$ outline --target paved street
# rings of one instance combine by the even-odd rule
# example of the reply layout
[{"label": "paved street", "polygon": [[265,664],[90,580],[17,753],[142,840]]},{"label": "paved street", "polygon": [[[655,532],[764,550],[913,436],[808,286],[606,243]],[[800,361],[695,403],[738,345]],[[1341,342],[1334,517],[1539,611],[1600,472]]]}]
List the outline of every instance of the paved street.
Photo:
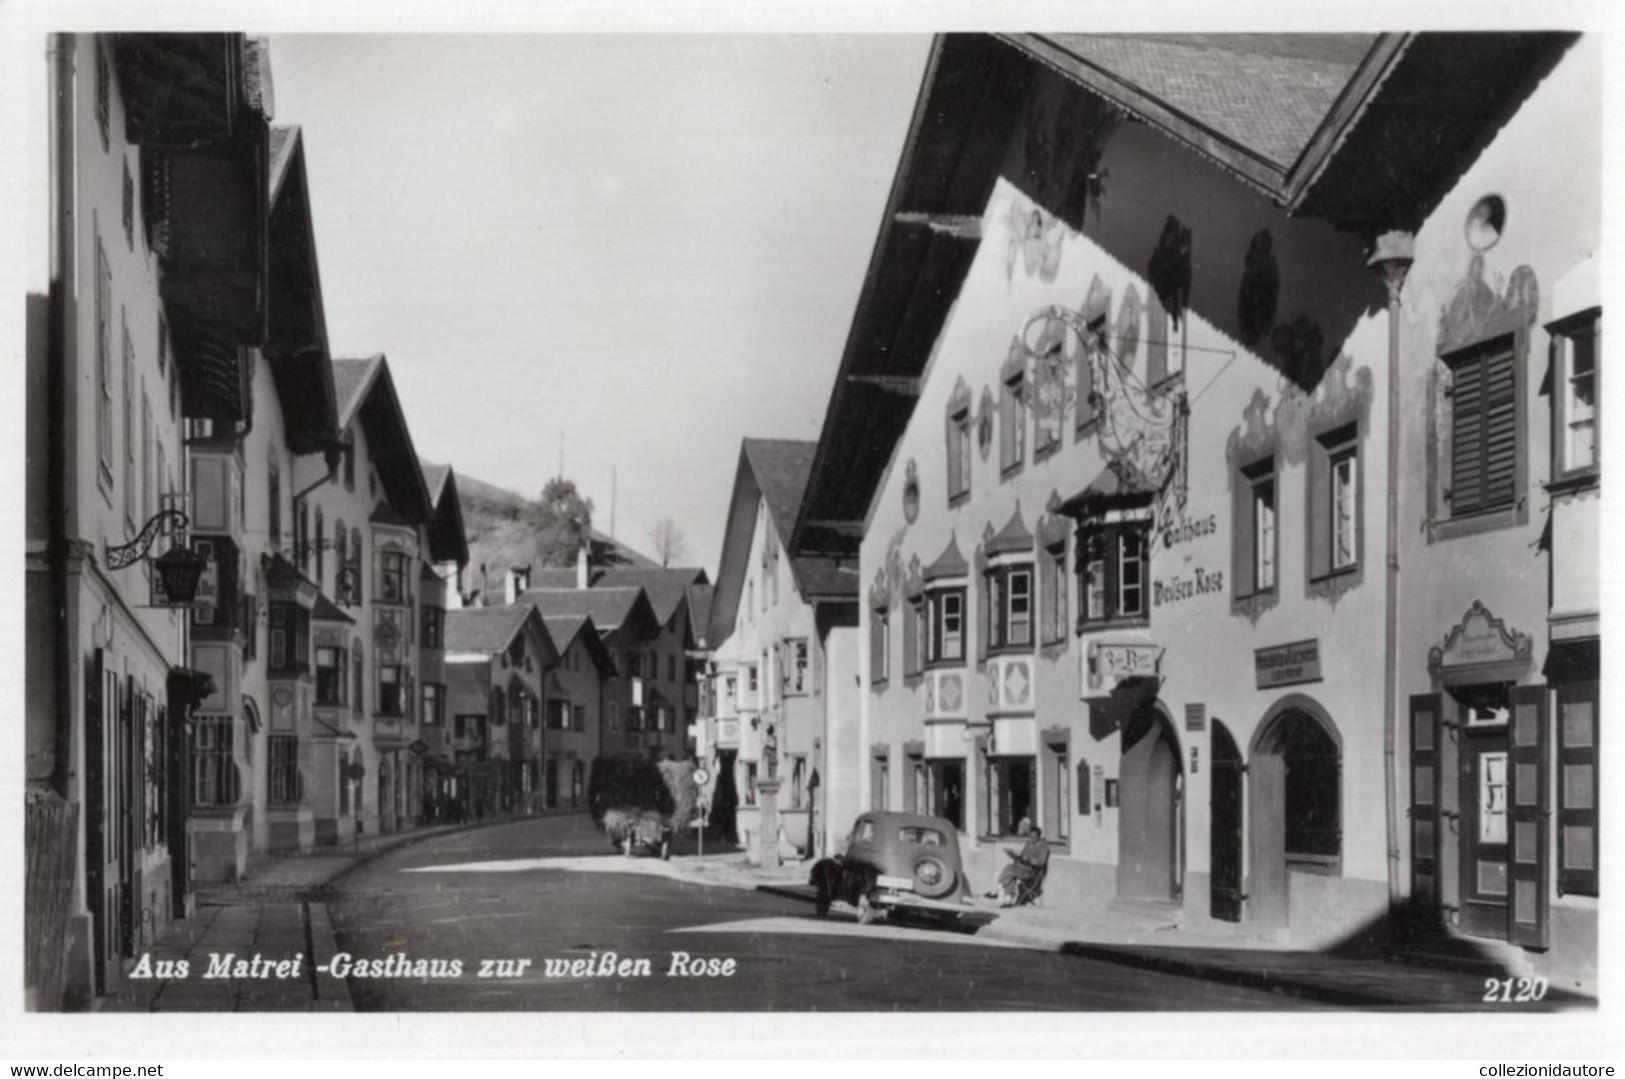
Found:
[{"label": "paved street", "polygon": [[[358,1010],[1119,1010],[1174,1009],[1227,1010],[1305,1006],[1267,992],[1223,986],[957,934],[880,925],[859,927],[849,914],[816,919],[809,904],[742,889],[689,884],[654,875],[655,863],[619,858],[583,818],[552,818],[462,832],[419,842],[374,860],[335,882],[330,900],[339,949],[369,963],[400,953],[412,960],[461,961],[460,977],[350,977],[351,992]],[[674,970],[686,953],[690,973],[704,960],[734,961],[733,972],[686,976]],[[507,968],[505,977],[479,977],[483,960],[531,959],[527,969]],[[592,973],[560,972],[562,963],[587,960]],[[647,976],[632,969],[646,959]]]}]

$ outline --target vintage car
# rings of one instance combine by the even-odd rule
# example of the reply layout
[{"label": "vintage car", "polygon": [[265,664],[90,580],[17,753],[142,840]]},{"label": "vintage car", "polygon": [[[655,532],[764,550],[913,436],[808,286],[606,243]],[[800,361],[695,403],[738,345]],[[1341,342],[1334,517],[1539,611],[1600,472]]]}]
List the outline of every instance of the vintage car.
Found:
[{"label": "vintage car", "polygon": [[877,811],[861,814],[854,823],[844,855],[822,860],[813,867],[809,882],[816,890],[817,914],[826,916],[833,901],[840,900],[857,906],[860,923],[866,924],[883,912],[891,921],[933,924],[972,932],[996,918],[993,912],[976,909],[971,902],[973,893],[963,871],[956,828],[945,819],[918,814]]}]

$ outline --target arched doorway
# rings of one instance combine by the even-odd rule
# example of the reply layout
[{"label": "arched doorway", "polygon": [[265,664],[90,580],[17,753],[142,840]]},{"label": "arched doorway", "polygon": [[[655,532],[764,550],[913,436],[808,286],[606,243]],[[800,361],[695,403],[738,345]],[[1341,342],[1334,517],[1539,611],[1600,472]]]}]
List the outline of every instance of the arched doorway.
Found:
[{"label": "arched doorway", "polygon": [[1149,702],[1136,711],[1122,728],[1122,756],[1120,765],[1118,894],[1121,898],[1175,900],[1181,898],[1183,870],[1183,780],[1177,735],[1170,720],[1157,705]]},{"label": "arched doorway", "polygon": [[1251,880],[1248,888],[1250,920],[1261,929],[1285,929],[1290,923],[1290,876],[1293,871],[1338,876],[1341,871],[1341,741],[1334,723],[1317,702],[1300,695],[1289,695],[1271,707],[1255,736],[1248,773],[1251,807],[1249,837]]},{"label": "arched doorway", "polygon": [[1214,720],[1212,727],[1210,794],[1210,916],[1217,920],[1236,922],[1240,921],[1243,890],[1243,777],[1245,766],[1235,740],[1224,723]]}]

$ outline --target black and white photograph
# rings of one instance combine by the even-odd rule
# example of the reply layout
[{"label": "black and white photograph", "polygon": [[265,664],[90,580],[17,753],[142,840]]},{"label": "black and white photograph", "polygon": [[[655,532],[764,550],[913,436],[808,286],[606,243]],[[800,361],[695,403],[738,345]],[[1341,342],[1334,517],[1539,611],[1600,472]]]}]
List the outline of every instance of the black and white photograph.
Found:
[{"label": "black and white photograph", "polygon": [[[9,749],[17,1031],[8,1057],[129,1061],[106,1032],[186,1030],[214,1055],[554,1055],[577,1020],[613,1055],[773,1054],[775,1031],[799,1032],[782,1054],[1162,1055],[1160,1030],[1188,1055],[1377,1056],[1371,1031],[1409,1030],[1396,1054],[1579,1061],[1618,1053],[1601,987],[1609,976],[1601,633],[1609,544],[1601,491],[1607,51],[1594,17],[1528,5],[1483,26],[1288,20],[1104,22],[1054,9],[1049,22],[836,27],[737,20],[580,24],[270,17],[53,19],[44,6],[9,21],[5,182],[22,574]],[[426,1050],[369,1039],[449,1012],[514,1033]]]}]

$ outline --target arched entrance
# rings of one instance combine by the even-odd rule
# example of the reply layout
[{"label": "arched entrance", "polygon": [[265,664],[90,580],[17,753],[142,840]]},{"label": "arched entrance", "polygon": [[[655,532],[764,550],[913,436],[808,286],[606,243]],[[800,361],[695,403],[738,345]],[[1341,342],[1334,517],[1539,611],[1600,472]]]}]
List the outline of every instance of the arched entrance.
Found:
[{"label": "arched entrance", "polygon": [[1293,693],[1272,705],[1255,735],[1248,772],[1251,807],[1249,837],[1250,884],[1248,888],[1250,920],[1262,930],[1285,929],[1290,923],[1290,875],[1293,871],[1337,876],[1341,871],[1341,739],[1326,710],[1310,698]]},{"label": "arched entrance", "polygon": [[1183,870],[1183,777],[1175,728],[1159,706],[1149,702],[1136,711],[1122,728],[1122,755],[1119,772],[1119,838],[1118,893],[1121,898],[1167,900],[1181,898]]},{"label": "arched entrance", "polygon": [[1212,724],[1212,761],[1210,783],[1210,916],[1217,920],[1236,922],[1240,921],[1243,890],[1243,777],[1245,766],[1235,740],[1224,723],[1216,720]]}]

